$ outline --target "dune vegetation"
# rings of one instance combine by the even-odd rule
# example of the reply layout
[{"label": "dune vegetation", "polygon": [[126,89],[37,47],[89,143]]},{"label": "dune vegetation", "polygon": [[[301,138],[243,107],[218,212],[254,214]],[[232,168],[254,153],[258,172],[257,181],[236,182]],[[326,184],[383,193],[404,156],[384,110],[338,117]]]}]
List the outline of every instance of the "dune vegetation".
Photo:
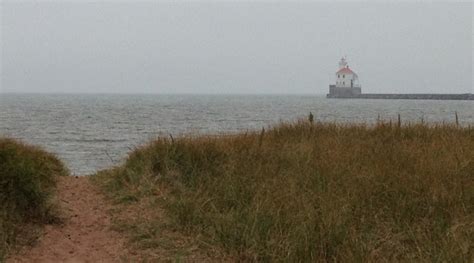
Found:
[{"label": "dune vegetation", "polygon": [[56,220],[55,207],[54,203],[52,202],[57,176],[67,175],[68,171],[60,161],[53,155],[37,147],[24,144],[15,140],[4,138],[0,138],[0,263],[5,257],[7,252],[17,244],[28,242],[34,235],[41,225]]},{"label": "dune vegetation", "polygon": [[[143,200],[154,199],[153,204],[142,209],[143,213],[155,208],[164,207],[170,223],[167,227],[194,238],[202,249],[218,249],[235,260],[271,262],[277,261],[304,262],[368,262],[403,261],[426,262],[472,262],[474,258],[474,128],[443,124],[436,125],[379,123],[375,125],[337,124],[313,122],[311,115],[310,121],[281,124],[267,130],[220,136],[184,136],[177,138],[160,138],[132,152],[122,166],[99,172],[94,178],[116,202],[139,206]],[[156,219],[151,212],[141,223],[148,227],[146,233],[129,233],[135,243],[147,242],[147,248],[160,246],[160,242],[153,243],[153,239],[159,238],[161,229],[152,229]],[[129,231],[140,231],[135,227],[129,227]]]}]

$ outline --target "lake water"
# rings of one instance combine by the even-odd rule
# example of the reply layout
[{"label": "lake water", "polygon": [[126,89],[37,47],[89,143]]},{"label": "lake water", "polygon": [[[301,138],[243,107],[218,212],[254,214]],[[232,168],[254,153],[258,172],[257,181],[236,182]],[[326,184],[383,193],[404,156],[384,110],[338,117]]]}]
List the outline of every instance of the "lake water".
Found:
[{"label": "lake water", "polygon": [[307,95],[137,95],[62,95],[0,94],[0,135],[20,139],[26,142],[42,146],[46,149],[57,154],[68,166],[73,174],[82,175],[93,173],[99,169],[107,168],[123,160],[131,149],[159,136],[176,136],[187,133],[205,133],[216,134],[258,129],[280,122],[304,118],[312,111],[317,120],[332,122],[375,122],[378,116],[384,119],[396,119],[398,113],[404,121],[418,121],[423,118],[425,122],[454,122],[456,111],[462,125],[474,125],[474,101],[430,101],[408,100],[357,100],[327,99],[321,96]]}]

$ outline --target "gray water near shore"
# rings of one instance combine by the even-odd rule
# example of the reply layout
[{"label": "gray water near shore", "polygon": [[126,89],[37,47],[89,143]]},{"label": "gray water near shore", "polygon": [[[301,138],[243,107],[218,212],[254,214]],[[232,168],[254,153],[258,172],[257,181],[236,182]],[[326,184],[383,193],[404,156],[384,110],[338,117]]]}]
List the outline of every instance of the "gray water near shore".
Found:
[{"label": "gray water near shore", "polygon": [[461,125],[474,125],[474,102],[470,101],[377,100],[361,99],[356,100],[328,99],[322,96],[305,95],[77,95],[0,94],[0,135],[20,139],[26,142],[41,146],[50,151],[55,153],[66,163],[73,174],[80,175],[89,174],[121,162],[132,149],[159,136],[177,136],[189,133],[212,134],[229,133],[247,130],[254,130],[276,124],[281,121],[290,121],[300,118],[306,118],[309,112],[313,113],[316,119],[325,122],[341,122],[373,123],[379,118],[396,120],[399,113],[403,121],[416,122],[422,119],[426,122],[453,122],[457,111]]}]

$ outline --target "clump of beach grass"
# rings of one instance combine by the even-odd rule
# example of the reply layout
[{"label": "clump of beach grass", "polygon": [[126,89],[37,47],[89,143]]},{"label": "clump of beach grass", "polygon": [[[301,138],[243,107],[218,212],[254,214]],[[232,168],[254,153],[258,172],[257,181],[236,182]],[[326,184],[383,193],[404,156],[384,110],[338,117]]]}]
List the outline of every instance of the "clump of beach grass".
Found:
[{"label": "clump of beach grass", "polygon": [[68,171],[60,161],[53,155],[45,151],[38,147],[27,145],[12,139],[0,138],[0,261],[5,258],[6,254],[17,242],[20,235],[25,242],[30,237],[32,229],[56,219],[54,211],[54,205],[51,200],[54,193],[57,176],[67,175]]},{"label": "clump of beach grass", "polygon": [[165,208],[174,228],[197,239],[207,246],[220,249],[237,260],[267,262],[281,261],[302,262],[380,262],[391,261],[440,262],[472,262],[474,258],[474,128],[445,124],[411,124],[403,125],[380,122],[374,125],[320,123],[310,120],[282,124],[266,130],[219,136],[185,136],[177,138],[160,138],[132,152],[122,166],[98,173],[96,179],[117,201],[135,203],[156,196]]}]

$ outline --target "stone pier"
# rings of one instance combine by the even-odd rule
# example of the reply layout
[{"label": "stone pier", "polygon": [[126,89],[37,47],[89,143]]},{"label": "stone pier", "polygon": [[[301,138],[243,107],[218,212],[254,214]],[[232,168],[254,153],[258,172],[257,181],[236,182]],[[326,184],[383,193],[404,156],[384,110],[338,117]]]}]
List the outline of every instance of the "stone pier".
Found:
[{"label": "stone pier", "polygon": [[371,93],[363,94],[365,93],[357,94],[346,92],[337,92],[335,93],[331,93],[327,94],[327,98],[336,98],[359,99],[401,99],[408,100],[406,99],[423,100],[474,100],[474,94],[470,93],[462,94],[406,94],[383,94]]}]

